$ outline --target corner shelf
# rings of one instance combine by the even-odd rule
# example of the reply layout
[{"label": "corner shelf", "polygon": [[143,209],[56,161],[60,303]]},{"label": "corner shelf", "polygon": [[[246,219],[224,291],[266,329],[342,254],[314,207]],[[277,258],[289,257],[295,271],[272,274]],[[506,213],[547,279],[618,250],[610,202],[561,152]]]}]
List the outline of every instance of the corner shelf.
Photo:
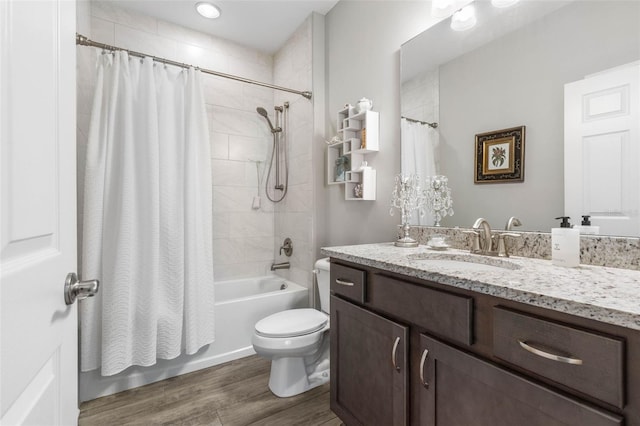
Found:
[{"label": "corner shelf", "polygon": [[[327,146],[327,185],[345,184],[345,200],[376,200],[376,171],[369,166],[361,169],[363,161],[370,161],[369,155],[379,151],[379,113],[372,111],[357,113],[355,107],[348,107],[337,112],[337,133],[341,141]],[[336,160],[343,156],[348,158],[349,165],[344,173],[344,180],[336,180]],[[358,184],[362,184],[362,197],[356,197],[354,191]],[[361,147],[363,140],[365,147]]]}]

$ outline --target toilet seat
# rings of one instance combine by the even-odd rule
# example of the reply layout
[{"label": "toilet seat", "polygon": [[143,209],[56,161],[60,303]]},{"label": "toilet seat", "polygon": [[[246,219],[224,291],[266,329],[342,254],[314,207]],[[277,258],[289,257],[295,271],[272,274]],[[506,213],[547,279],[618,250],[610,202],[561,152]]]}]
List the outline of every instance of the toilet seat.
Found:
[{"label": "toilet seat", "polygon": [[314,309],[306,308],[304,309],[292,309],[276,313],[266,317],[256,323],[255,328],[256,333],[261,336],[277,338],[282,337],[295,337],[313,333],[324,328],[328,321],[328,315]]}]

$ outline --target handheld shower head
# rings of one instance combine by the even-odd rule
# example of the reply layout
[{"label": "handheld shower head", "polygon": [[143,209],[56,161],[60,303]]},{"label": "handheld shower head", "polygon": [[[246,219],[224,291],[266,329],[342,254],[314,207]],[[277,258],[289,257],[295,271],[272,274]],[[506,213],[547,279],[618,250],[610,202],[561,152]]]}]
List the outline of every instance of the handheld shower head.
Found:
[{"label": "handheld shower head", "polygon": [[273,125],[268,116],[268,115],[267,111],[263,108],[261,107],[257,107],[256,110],[258,113],[266,119],[272,133],[276,133],[281,131],[281,127],[276,128],[275,129]]}]

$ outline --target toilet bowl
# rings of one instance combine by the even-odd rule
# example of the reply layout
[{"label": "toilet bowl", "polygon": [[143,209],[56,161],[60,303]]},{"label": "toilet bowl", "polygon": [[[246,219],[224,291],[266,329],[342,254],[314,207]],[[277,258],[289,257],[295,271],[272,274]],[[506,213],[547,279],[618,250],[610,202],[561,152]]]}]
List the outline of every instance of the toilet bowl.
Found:
[{"label": "toilet bowl", "polygon": [[270,390],[278,397],[288,397],[296,395],[326,383],[329,379],[329,332],[330,324],[328,312],[329,288],[329,259],[321,259],[316,262],[316,268],[322,311],[309,308],[286,310],[266,317],[256,323],[252,341],[254,349],[258,355],[271,360],[271,369],[269,383]]}]

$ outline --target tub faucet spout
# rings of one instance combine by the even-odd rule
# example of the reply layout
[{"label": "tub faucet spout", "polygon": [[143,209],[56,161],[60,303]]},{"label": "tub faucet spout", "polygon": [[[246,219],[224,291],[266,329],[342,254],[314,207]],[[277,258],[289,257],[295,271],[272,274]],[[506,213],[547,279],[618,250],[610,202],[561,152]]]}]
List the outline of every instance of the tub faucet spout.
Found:
[{"label": "tub faucet spout", "polygon": [[274,271],[280,269],[290,269],[290,263],[288,262],[283,262],[281,263],[272,263],[271,267],[271,271]]}]

